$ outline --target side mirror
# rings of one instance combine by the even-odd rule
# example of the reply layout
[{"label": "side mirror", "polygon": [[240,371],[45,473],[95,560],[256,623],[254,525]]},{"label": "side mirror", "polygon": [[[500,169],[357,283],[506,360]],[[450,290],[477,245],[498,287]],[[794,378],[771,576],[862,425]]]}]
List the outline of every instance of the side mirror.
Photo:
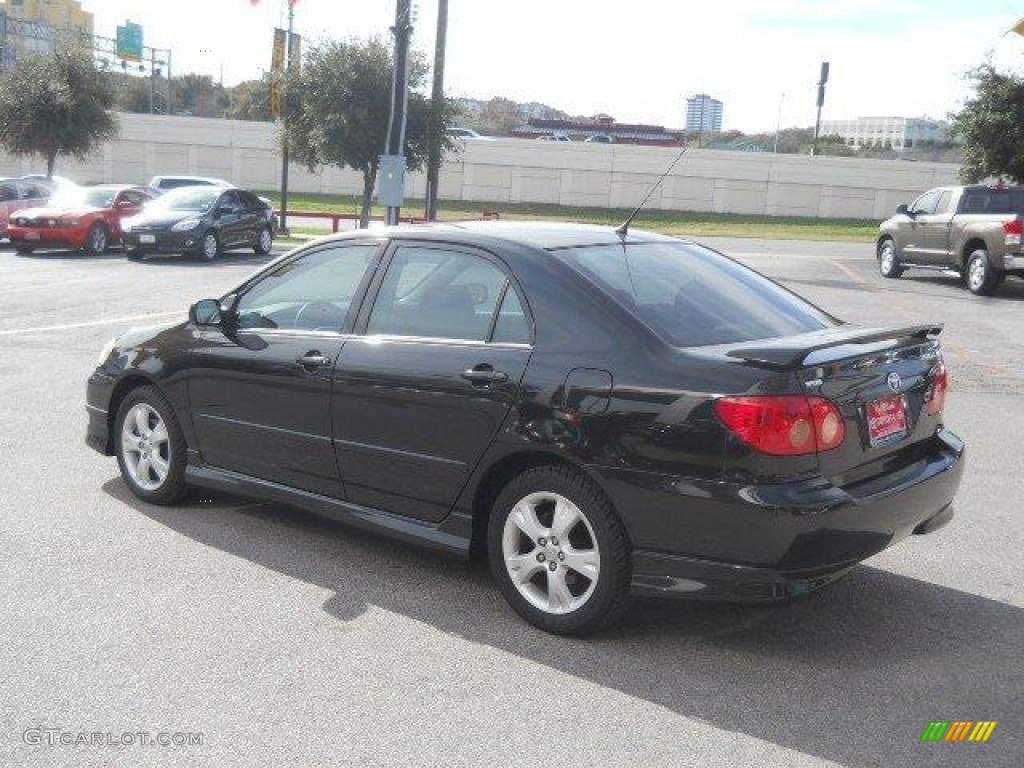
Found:
[{"label": "side mirror", "polygon": [[913,215],[908,208],[907,204],[900,204],[895,211],[899,215],[904,215],[908,216],[912,218]]},{"label": "side mirror", "polygon": [[218,327],[223,325],[223,317],[221,305],[219,301],[215,299],[206,299],[196,302],[190,309],[189,316],[191,321],[198,326],[205,327]]}]

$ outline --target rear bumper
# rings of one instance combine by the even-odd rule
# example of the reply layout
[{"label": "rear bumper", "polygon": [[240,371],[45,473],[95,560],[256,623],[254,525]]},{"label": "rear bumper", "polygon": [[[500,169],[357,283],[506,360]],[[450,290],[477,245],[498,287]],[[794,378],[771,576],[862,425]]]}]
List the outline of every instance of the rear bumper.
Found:
[{"label": "rear bumper", "polygon": [[641,594],[727,600],[775,600],[805,593],[837,579],[858,563],[914,533],[922,534],[936,530],[952,518],[952,502],[964,472],[965,454],[964,442],[947,430],[940,430],[928,455],[898,470],[848,487],[838,487],[824,478],[760,486],[704,482],[617,470],[597,470],[621,514],[635,548],[633,558],[633,591]]}]

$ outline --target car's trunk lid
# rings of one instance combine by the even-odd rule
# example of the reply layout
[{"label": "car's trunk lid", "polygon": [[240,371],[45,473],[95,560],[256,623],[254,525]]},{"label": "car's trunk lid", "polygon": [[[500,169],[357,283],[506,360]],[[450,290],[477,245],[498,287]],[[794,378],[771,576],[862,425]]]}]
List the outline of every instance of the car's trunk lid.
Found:
[{"label": "car's trunk lid", "polygon": [[922,445],[933,438],[942,416],[928,413],[927,400],[932,391],[941,362],[940,347],[933,337],[941,331],[941,325],[867,329],[842,326],[824,331],[738,346],[726,355],[782,372],[791,372],[805,395],[823,397],[837,405],[844,420],[845,438],[839,447],[818,453],[819,471],[838,485],[855,484],[889,470],[903,460],[911,461]]}]

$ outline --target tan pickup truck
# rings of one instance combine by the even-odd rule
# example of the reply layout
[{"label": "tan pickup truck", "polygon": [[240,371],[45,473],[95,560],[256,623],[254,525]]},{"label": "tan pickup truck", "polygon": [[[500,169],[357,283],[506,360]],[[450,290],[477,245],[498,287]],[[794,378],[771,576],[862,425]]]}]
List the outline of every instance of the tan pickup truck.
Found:
[{"label": "tan pickup truck", "polygon": [[1024,276],[1024,250],[1021,243],[1024,230],[1024,187],[973,186],[943,187],[929,190],[909,205],[900,205],[895,215],[881,224],[876,249],[881,275],[887,278],[899,278],[908,267],[960,272],[968,289],[976,295],[991,295],[1008,275]]}]

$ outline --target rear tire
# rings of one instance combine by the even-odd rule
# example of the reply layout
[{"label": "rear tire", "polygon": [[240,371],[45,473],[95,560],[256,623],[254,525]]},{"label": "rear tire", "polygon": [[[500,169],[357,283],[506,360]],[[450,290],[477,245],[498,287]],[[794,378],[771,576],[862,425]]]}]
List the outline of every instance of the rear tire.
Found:
[{"label": "rear tire", "polygon": [[628,606],[631,575],[631,547],[622,521],[601,489],[582,473],[563,466],[543,466],[524,471],[504,488],[494,503],[488,525],[488,548],[491,571],[503,596],[523,619],[546,632],[562,635],[582,635],[596,632],[618,621]]},{"label": "rear tire", "polygon": [[144,257],[144,252],[140,250],[134,249],[125,249],[126,256],[129,260],[136,261],[141,261]]},{"label": "rear tire", "polygon": [[258,236],[257,241],[253,249],[255,253],[260,256],[267,256],[271,251],[273,243],[273,234],[270,227],[268,226],[262,229]]},{"label": "rear tire", "polygon": [[86,254],[95,256],[103,254],[107,249],[109,245],[109,234],[105,226],[101,223],[97,222],[89,230],[84,248]]},{"label": "rear tire", "polygon": [[877,255],[879,262],[879,270],[881,275],[885,278],[892,279],[896,279],[901,277],[905,270],[900,264],[900,260],[895,248],[894,241],[890,238],[885,238],[879,244],[877,251]]},{"label": "rear tire", "polygon": [[986,249],[977,249],[971,253],[968,258],[965,273],[965,280],[968,290],[975,295],[984,296],[989,296],[993,294],[1002,281],[1002,275],[991,265]]},{"label": "rear tire", "polygon": [[16,247],[16,253],[19,255],[29,255],[33,253],[35,249],[33,246],[26,246],[20,245]]},{"label": "rear tire", "polygon": [[120,405],[114,423],[115,451],[123,479],[135,496],[148,503],[168,505],[180,499],[186,489],[184,476],[187,457],[185,439],[173,409],[161,392],[153,386],[143,386],[130,391]]}]

